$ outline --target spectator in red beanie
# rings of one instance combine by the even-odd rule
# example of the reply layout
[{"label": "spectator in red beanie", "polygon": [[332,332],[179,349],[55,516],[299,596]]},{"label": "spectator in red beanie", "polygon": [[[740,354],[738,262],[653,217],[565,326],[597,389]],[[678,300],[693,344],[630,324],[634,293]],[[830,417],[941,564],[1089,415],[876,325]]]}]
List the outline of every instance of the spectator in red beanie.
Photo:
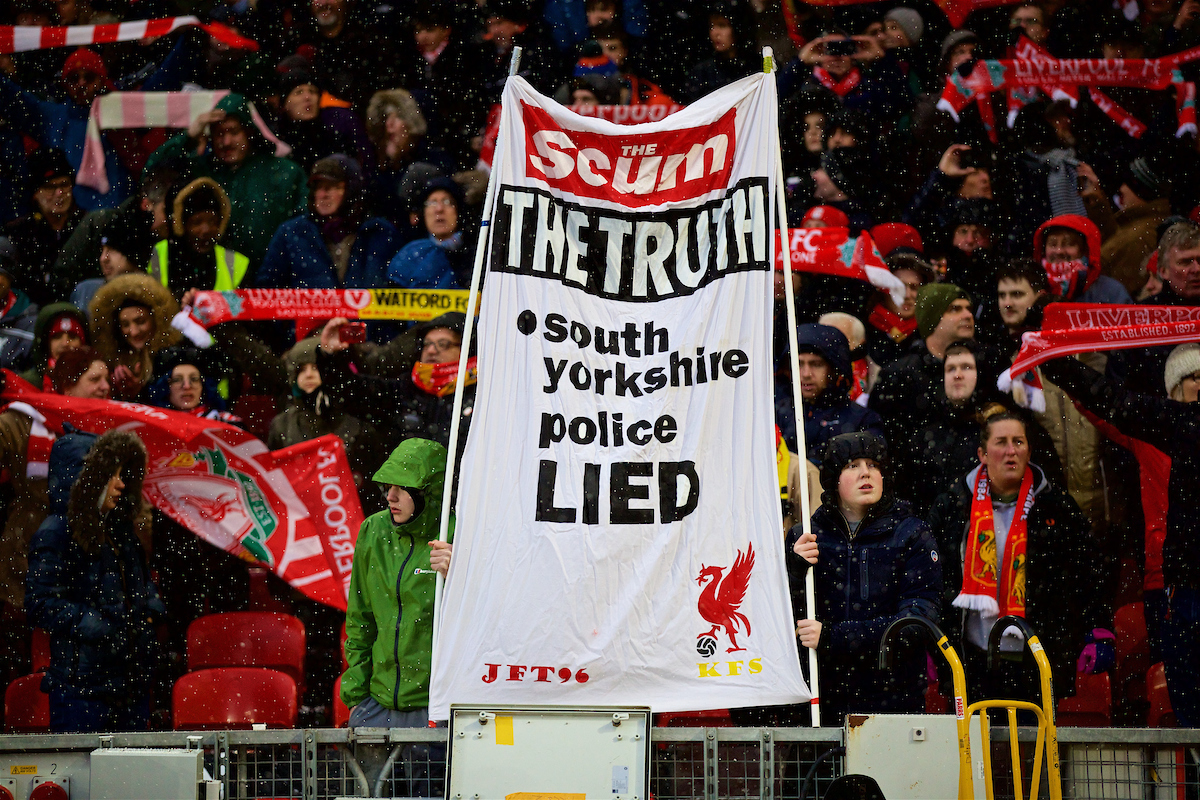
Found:
[{"label": "spectator in red beanie", "polygon": [[809,229],[816,228],[838,227],[849,228],[849,218],[844,212],[832,206],[824,205],[818,205],[809,209],[802,218],[800,227]]},{"label": "spectator in red beanie", "polygon": [[870,235],[881,255],[885,258],[894,255],[906,254],[911,255],[924,256],[924,246],[920,233],[912,226],[902,223],[881,223],[871,228]]}]

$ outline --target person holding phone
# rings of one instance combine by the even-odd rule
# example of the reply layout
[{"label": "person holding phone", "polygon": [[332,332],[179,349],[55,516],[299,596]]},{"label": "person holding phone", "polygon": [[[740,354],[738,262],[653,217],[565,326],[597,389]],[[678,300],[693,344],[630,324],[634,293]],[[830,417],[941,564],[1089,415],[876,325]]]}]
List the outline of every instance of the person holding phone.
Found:
[{"label": "person holding phone", "polygon": [[799,77],[807,67],[812,69],[799,91],[807,93],[829,94],[846,108],[864,113],[875,123],[891,123],[913,107],[913,95],[907,80],[895,59],[884,59],[885,52],[877,36],[851,35],[838,31],[812,40],[802,48],[797,58],[784,71],[780,82],[789,85],[789,74]]},{"label": "person holding phone", "polygon": [[343,399],[346,412],[374,425],[392,445],[414,437],[430,439],[448,447],[456,392],[463,392],[457,458],[461,458],[475,399],[476,385],[475,357],[468,358],[462,375],[459,368],[466,316],[459,312],[449,312],[412,329],[418,344],[418,358],[410,373],[400,378],[387,378],[370,375],[363,361],[364,354],[348,340],[358,337],[353,324],[347,318],[333,318],[322,330],[315,363],[323,385],[332,394]]}]

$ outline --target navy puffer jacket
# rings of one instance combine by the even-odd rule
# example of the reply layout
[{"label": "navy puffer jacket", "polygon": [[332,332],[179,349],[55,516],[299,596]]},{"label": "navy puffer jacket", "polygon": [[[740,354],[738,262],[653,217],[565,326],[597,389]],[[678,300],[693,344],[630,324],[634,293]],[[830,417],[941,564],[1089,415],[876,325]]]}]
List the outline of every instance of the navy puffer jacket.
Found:
[{"label": "navy puffer jacket", "polygon": [[[832,714],[858,712],[914,712],[923,709],[925,659],[919,646],[903,649],[894,669],[886,673],[877,669],[882,634],[893,621],[907,615],[920,615],[937,623],[942,585],[940,562],[934,538],[925,522],[912,515],[909,504],[886,497],[872,507],[853,538],[835,500],[827,491],[823,504],[812,517],[812,530],[817,538],[819,553],[815,576],[816,618],[822,625],[818,654],[819,673],[828,677],[821,685],[823,709]],[[795,619],[805,617],[804,578],[809,565],[791,550],[802,533],[801,526],[794,526],[787,538],[787,561]]]},{"label": "navy puffer jacket", "polygon": [[[149,691],[154,649],[153,622],[165,612],[150,576],[143,548],[134,531],[133,519],[140,501],[146,458],[144,446],[134,433],[113,430],[101,437],[72,431],[56,440],[50,453],[48,485],[51,512],[31,540],[25,606],[31,624],[46,629],[51,639],[51,662],[41,686],[48,693],[67,687],[96,700],[119,701]],[[102,516],[99,509],[108,480],[119,471],[126,485],[122,499],[115,509]]]}]

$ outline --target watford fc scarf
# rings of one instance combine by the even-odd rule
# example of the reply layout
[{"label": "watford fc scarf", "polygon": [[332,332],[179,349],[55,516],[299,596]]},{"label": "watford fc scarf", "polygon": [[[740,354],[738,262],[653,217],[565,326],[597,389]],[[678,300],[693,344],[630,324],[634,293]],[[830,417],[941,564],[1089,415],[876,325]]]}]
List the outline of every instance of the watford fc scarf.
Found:
[{"label": "watford fc scarf", "polygon": [[[1028,514],[1032,505],[1033,472],[1027,467],[1019,489],[1014,517],[1007,536],[1002,560],[997,559],[996,540],[990,484],[985,466],[981,466],[976,478],[971,506],[961,594],[952,602],[955,607],[991,614],[1024,616],[1026,595],[1026,554]],[[998,595],[1003,606],[997,602]]]},{"label": "watford fc scarf", "polygon": [[[439,364],[430,364],[418,362],[414,365],[412,372],[412,380],[417,387],[428,394],[441,398],[452,394],[458,389],[458,361]],[[474,384],[477,378],[476,357],[470,357],[466,364],[466,379],[462,386],[468,386]]]},{"label": "watford fc scarf", "polygon": [[856,68],[851,69],[841,80],[836,80],[823,68],[818,66],[813,68],[813,76],[821,85],[835,93],[839,98],[843,98],[855,89],[861,81],[861,72]]},{"label": "watford fc scarf", "polygon": [[902,318],[890,310],[884,304],[880,303],[874,307],[868,318],[868,323],[877,329],[883,332],[898,344],[906,340],[917,331],[918,324],[915,317],[907,319]]}]

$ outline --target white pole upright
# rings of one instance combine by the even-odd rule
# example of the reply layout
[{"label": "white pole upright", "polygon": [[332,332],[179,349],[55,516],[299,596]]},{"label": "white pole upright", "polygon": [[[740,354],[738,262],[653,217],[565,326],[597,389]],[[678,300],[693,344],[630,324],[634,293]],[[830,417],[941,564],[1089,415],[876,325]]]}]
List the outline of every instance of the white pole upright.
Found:
[{"label": "white pole upright", "polygon": [[[776,137],[776,152],[777,210],[779,219],[780,237],[784,268],[784,292],[788,332],[789,356],[799,457],[802,461],[800,498],[802,531],[806,535],[811,533],[811,509],[807,486],[807,459],[798,358],[797,323],[794,286],[791,277],[791,257],[784,192],[785,187],[780,140]],[[809,661],[809,686],[812,696],[810,703],[813,727],[820,727],[820,711],[817,657],[815,649],[808,649]],[[808,620],[815,620],[815,589],[814,568],[810,567],[806,572],[805,587],[805,602]],[[766,46],[763,50],[764,72],[774,73],[772,49]]]}]

